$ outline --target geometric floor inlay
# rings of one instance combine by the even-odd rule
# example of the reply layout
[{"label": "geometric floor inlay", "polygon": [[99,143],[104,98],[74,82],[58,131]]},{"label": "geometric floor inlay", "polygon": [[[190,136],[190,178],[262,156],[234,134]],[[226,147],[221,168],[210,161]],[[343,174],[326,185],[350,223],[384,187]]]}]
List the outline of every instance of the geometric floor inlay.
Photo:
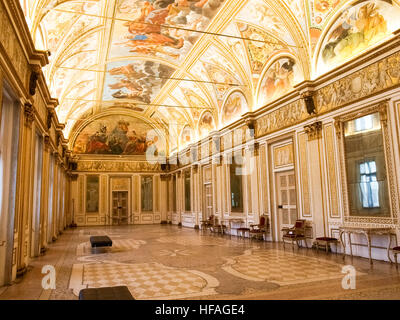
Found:
[{"label": "geometric floor inlay", "polygon": [[157,263],[143,263],[137,264],[115,263],[91,263],[87,264],[74,264],[69,288],[74,289],[74,293],[78,295],[80,289],[88,287],[95,288],[124,285],[128,287],[135,299],[176,299],[197,296],[217,294],[214,289],[219,285],[218,280],[201,272],[194,270],[184,270],[170,267]]},{"label": "geometric floor inlay", "polygon": [[[109,252],[117,252],[126,251],[134,249],[138,249],[138,248],[143,245],[147,242],[143,240],[129,239],[120,239],[114,240],[113,238],[112,243],[113,241],[112,246],[113,247],[107,248]],[[77,256],[92,254],[92,250],[91,243],[89,242],[83,242],[85,243],[80,243],[77,247]]]},{"label": "geometric floor inlay", "polygon": [[297,254],[274,249],[266,250],[254,250],[250,249],[245,251],[244,255],[226,259],[227,263],[221,268],[238,277],[249,280],[256,281],[264,281],[273,282],[282,285],[310,282],[330,279],[343,278],[342,265],[335,263],[326,262],[312,257],[299,255]]},{"label": "geometric floor inlay", "polygon": [[157,241],[161,243],[175,243],[180,245],[191,246],[205,246],[209,245],[222,246],[232,247],[243,246],[243,242],[233,238],[234,239],[219,238],[205,235],[183,236],[174,236],[160,237]]}]

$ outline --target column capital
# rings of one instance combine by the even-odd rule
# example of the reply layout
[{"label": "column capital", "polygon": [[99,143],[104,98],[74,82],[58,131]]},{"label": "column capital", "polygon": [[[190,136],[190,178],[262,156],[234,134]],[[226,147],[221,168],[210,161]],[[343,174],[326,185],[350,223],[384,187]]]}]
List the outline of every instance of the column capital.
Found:
[{"label": "column capital", "polygon": [[322,135],[322,123],[321,121],[317,121],[313,123],[312,124],[304,126],[304,129],[308,136],[308,140],[310,141],[318,139],[320,139]]},{"label": "column capital", "polygon": [[29,102],[27,102],[24,104],[24,108],[25,122],[28,126],[31,126],[34,119],[34,109],[33,105]]}]

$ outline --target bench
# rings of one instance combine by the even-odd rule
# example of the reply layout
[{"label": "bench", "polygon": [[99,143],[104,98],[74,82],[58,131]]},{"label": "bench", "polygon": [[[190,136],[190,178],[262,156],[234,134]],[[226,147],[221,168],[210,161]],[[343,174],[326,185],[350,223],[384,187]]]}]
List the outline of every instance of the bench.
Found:
[{"label": "bench", "polygon": [[90,288],[82,289],[79,293],[79,300],[135,300],[126,286],[117,286],[115,287]]}]

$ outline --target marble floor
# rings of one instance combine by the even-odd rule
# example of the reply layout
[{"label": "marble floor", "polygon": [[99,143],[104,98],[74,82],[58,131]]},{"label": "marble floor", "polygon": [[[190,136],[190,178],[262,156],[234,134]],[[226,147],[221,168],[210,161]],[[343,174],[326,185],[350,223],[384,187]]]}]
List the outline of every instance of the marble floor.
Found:
[{"label": "marble floor", "polygon": [[[285,250],[281,244],[213,234],[191,229],[168,225],[145,226],[102,227],[80,228],[66,230],[55,243],[51,244],[46,254],[32,260],[27,273],[10,286],[0,288],[0,299],[33,299],[50,300],[76,299],[81,288],[126,285],[136,299],[210,299],[355,299],[400,299],[400,272],[395,266],[385,262],[377,261],[371,267],[367,259],[345,256],[304,248],[294,249],[287,245]],[[113,248],[92,252],[89,241],[91,235],[108,235],[113,241]],[[55,266],[56,274],[56,288],[44,290],[42,286],[42,268],[47,265]],[[341,272],[344,265],[352,265],[356,271],[356,288],[348,290],[342,289],[342,280],[345,275]]]}]

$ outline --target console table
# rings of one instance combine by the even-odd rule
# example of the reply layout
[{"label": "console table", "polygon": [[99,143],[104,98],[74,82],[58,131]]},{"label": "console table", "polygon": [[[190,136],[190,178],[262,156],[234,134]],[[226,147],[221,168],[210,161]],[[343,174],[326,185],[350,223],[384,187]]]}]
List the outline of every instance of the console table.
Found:
[{"label": "console table", "polygon": [[351,242],[351,234],[362,234],[366,237],[370,264],[373,264],[371,254],[371,247],[378,248],[386,248],[384,247],[371,246],[371,236],[375,234],[376,235],[387,235],[388,239],[387,254],[389,261],[392,262],[390,256],[390,252],[392,237],[392,228],[382,227],[366,227],[344,226],[340,226],[339,229],[339,237],[341,241],[343,248],[343,253],[345,256],[346,252],[346,246],[345,241],[343,237],[344,234],[348,234],[349,243],[351,256],[353,257],[352,249],[352,245],[362,245],[360,244]]},{"label": "console table", "polygon": [[[239,229],[245,222],[243,218],[232,217],[230,218],[226,218],[221,220],[221,223],[228,224],[227,226],[229,229],[230,235],[232,235],[232,230],[235,229]],[[234,224],[239,225],[239,228],[233,228],[232,225],[236,225]]]}]

